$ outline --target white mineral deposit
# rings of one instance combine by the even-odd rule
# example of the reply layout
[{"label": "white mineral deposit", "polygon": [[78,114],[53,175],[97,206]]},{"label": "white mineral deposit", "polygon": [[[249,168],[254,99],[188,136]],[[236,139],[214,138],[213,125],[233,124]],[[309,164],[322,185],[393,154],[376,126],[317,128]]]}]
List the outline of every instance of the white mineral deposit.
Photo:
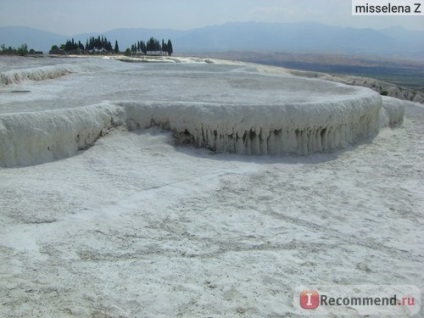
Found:
[{"label": "white mineral deposit", "polygon": [[296,287],[306,285],[414,285],[422,288],[424,185],[424,107],[420,104],[383,97],[368,89],[315,79],[297,77],[282,69],[244,63],[196,58],[163,58],[164,63],[139,63],[123,58],[81,58],[31,59],[1,57],[0,66],[0,317],[298,317],[292,296]]}]

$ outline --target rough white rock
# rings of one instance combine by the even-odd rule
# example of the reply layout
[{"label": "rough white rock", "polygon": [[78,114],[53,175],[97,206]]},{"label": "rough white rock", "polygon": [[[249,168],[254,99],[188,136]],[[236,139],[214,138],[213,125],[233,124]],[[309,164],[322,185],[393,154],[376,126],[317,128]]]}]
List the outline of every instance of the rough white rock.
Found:
[{"label": "rough white rock", "polygon": [[65,75],[71,73],[71,67],[63,65],[55,65],[53,66],[45,66],[34,68],[7,71],[0,73],[0,84],[3,85],[19,84],[25,81],[38,81],[57,78]]},{"label": "rough white rock", "polygon": [[383,106],[380,112],[380,128],[387,127],[395,127],[401,125],[403,122],[405,107],[405,101],[400,100],[392,97],[383,96]]},{"label": "rough white rock", "polygon": [[158,126],[171,130],[179,143],[189,143],[216,151],[243,154],[279,155],[287,153],[306,154],[343,147],[354,142],[374,135],[378,130],[381,100],[376,94],[342,102],[335,102],[322,105],[251,105],[247,106],[186,102],[147,102],[143,103],[121,102],[118,106],[111,103],[64,110],[0,115],[0,165],[8,167],[41,163],[74,155],[78,150],[86,148],[91,145],[111,127],[127,124],[130,129]]},{"label": "rough white rock", "polygon": [[108,103],[104,104],[57,111],[44,111],[40,112],[8,114],[0,116],[0,166],[8,167],[34,165],[75,155],[78,150],[87,148],[91,145],[111,127],[122,124],[123,113],[119,108]]},{"label": "rough white rock", "polygon": [[[115,61],[96,61],[67,66],[63,64],[2,72],[8,75],[6,83],[19,83],[26,80],[40,80],[66,73],[71,69],[83,72],[96,68],[104,68],[105,72],[97,72],[95,83],[102,83],[91,88],[98,88],[92,106],[72,108],[63,110],[5,114],[0,115],[0,166],[10,167],[36,164],[74,155],[80,149],[86,148],[113,126],[121,125],[130,129],[158,126],[171,130],[178,143],[188,143],[218,152],[261,155],[308,154],[342,148],[374,136],[381,126],[401,124],[403,116],[403,103],[396,100],[382,97],[369,89],[310,79],[301,78],[286,74],[259,73],[253,66],[241,67],[218,65],[132,67]],[[80,96],[74,102],[58,98],[63,103],[72,105],[87,98],[89,82],[83,81],[84,85],[67,93]],[[20,96],[9,95],[8,107],[14,106],[12,100],[19,100]],[[97,103],[109,96],[115,101]],[[144,74],[148,74],[148,80],[143,79]],[[39,107],[41,102],[31,107]],[[122,101],[127,96],[129,101]],[[79,83],[77,78],[73,83]],[[162,94],[165,98],[159,99]]]},{"label": "rough white rock", "polygon": [[50,65],[18,69],[13,69],[0,72],[0,85],[6,85],[19,84],[23,83],[27,81],[41,81],[45,80],[58,78],[72,73],[81,73],[95,71],[99,69],[99,65],[92,62],[83,62],[79,64],[64,64]]},{"label": "rough white rock", "polygon": [[305,155],[311,153],[339,148],[355,142],[372,136],[378,132],[381,98],[377,95],[372,94],[342,101],[312,104],[262,105],[227,105],[206,103],[184,102],[148,102],[142,103],[126,102],[118,104],[125,108],[127,113],[127,119],[131,127],[145,128],[156,125],[171,129],[179,142],[184,143],[192,143],[198,147],[203,147],[219,152],[225,152],[243,154],[279,155],[289,153]]}]

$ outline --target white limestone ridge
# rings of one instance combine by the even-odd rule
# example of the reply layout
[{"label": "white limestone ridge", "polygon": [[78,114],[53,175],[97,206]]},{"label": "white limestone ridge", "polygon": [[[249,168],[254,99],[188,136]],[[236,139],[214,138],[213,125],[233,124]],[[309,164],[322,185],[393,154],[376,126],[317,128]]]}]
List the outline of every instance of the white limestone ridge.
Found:
[{"label": "white limestone ridge", "polygon": [[14,85],[23,83],[29,81],[42,81],[51,79],[55,79],[68,74],[72,73],[76,73],[89,72],[93,70],[97,69],[97,67],[93,65],[86,63],[71,65],[73,64],[67,64],[51,65],[35,67],[9,70],[0,72],[0,85]]},{"label": "white limestone ridge", "polygon": [[[186,100],[174,100],[181,96],[175,88],[181,82],[179,77],[175,79],[171,99],[162,100],[140,101],[138,95],[128,100],[105,101],[90,106],[34,112],[0,114],[0,166],[9,167],[32,165],[68,157],[90,146],[110,129],[119,126],[132,130],[158,126],[171,131],[177,143],[185,143],[223,153],[229,153],[277,156],[287,154],[303,155],[343,148],[376,135],[381,127],[402,124],[404,108],[403,102],[390,98],[384,98],[369,89],[313,79],[300,78],[285,74],[271,75],[238,70],[217,76],[209,70],[204,73],[191,73],[197,76],[202,75],[210,86],[203,84],[193,92],[186,92]],[[41,80],[56,77],[76,69],[85,71],[98,64],[45,66],[31,69],[1,72],[3,85],[14,85],[26,80]],[[224,77],[232,87],[222,92],[221,83]]]},{"label": "white limestone ridge", "polygon": [[78,108],[30,113],[21,113],[0,115],[0,166],[9,167],[33,165],[75,155],[78,151],[89,147],[100,137],[113,127],[122,126],[132,129],[156,126],[171,130],[179,143],[191,143],[196,146],[222,152],[245,154],[280,155],[290,153],[303,155],[340,148],[371,137],[377,133],[380,124],[387,125],[399,124],[403,116],[403,106],[401,102],[390,100],[382,107],[382,100],[377,94],[324,105],[291,105],[284,107],[273,105],[264,107],[254,105],[247,107],[201,103],[167,102],[126,102],[114,103],[110,102]]}]

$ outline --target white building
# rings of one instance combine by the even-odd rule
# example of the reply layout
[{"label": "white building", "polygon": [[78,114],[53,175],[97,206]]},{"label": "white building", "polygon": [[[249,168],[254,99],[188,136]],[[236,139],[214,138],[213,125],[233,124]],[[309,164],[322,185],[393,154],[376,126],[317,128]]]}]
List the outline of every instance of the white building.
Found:
[{"label": "white building", "polygon": [[162,51],[148,51],[147,50],[146,55],[151,56],[168,56],[168,52]]}]

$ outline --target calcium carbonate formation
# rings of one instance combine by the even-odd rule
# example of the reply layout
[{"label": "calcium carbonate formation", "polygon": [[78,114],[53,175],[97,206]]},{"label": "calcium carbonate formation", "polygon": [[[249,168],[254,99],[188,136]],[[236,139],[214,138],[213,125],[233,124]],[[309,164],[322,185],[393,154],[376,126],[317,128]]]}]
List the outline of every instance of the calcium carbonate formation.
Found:
[{"label": "calcium carbonate formation", "polygon": [[52,79],[60,77],[70,73],[70,67],[62,66],[44,66],[35,68],[19,70],[13,70],[7,71],[0,73],[0,84],[4,85],[19,84],[25,81],[40,81],[48,79]]},{"label": "calcium carbonate formation", "polygon": [[[180,96],[176,95],[174,100],[169,99],[145,101],[138,100],[104,101],[95,105],[59,110],[6,114],[0,115],[0,166],[10,167],[36,164],[71,156],[88,147],[113,127],[121,126],[132,130],[158,126],[171,131],[178,143],[188,143],[218,152],[261,155],[308,154],[342,148],[373,136],[377,133],[381,125],[396,125],[403,121],[403,103],[390,99],[385,99],[368,89],[322,81],[288,76],[273,77],[267,74],[235,72],[229,75],[232,87],[225,91],[225,97],[217,96],[223,92],[213,88],[219,77],[210,78],[211,88],[201,86],[199,94],[185,100],[178,100]],[[2,84],[19,83],[22,79],[52,78],[58,74],[67,73],[67,68],[53,66],[33,70],[32,76],[26,71],[2,73]],[[208,76],[196,70],[191,76]],[[18,77],[10,74],[20,74]]]}]

